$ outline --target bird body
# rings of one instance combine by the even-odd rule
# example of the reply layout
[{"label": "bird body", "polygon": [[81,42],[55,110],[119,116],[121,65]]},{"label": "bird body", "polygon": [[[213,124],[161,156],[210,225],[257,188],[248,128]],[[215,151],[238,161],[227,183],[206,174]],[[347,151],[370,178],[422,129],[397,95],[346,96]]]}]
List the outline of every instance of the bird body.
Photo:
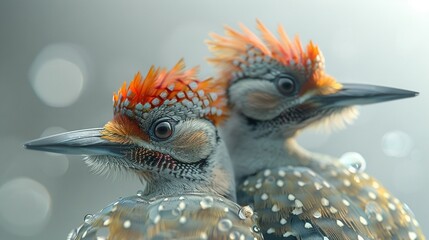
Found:
[{"label": "bird body", "polygon": [[111,204],[96,214],[87,216],[84,223],[78,228],[74,230],[69,234],[68,239],[72,240],[83,239],[98,239],[121,240],[136,239],[134,240],[147,239],[243,239],[250,240],[259,239],[259,229],[255,222],[252,209],[248,207],[242,207],[228,199],[214,194],[192,193],[161,196],[149,199],[143,196],[141,192],[138,195],[121,199],[116,202]]},{"label": "bird body", "polygon": [[[290,161],[283,161],[283,166],[264,168],[249,176],[244,177],[238,181],[237,192],[239,204],[251,204],[258,214],[261,229],[265,230],[266,238],[270,239],[275,236],[294,236],[300,239],[327,239],[424,239],[417,221],[410,209],[396,198],[374,178],[356,168],[342,164],[339,160],[323,155],[305,152],[297,155],[301,158]],[[295,143],[289,143],[288,148],[294,148]]]},{"label": "bird body", "polygon": [[317,46],[311,42],[305,48],[297,37],[291,41],[282,27],[278,28],[278,38],[259,21],[257,25],[262,35],[262,40],[245,26],[241,24],[242,33],[226,26],[226,37],[214,34],[208,44],[214,56],[208,60],[220,69],[218,81],[227,86],[227,92],[230,115],[223,132],[234,165],[239,203],[253,205],[259,216],[259,220],[265,239],[287,238],[294,239],[426,239],[412,213],[407,206],[394,197],[376,180],[359,168],[345,164],[330,156],[310,152],[298,145],[295,139],[298,133],[309,126],[320,125],[333,125],[341,127],[353,120],[358,115],[354,105],[362,105],[416,96],[416,92],[392,88],[361,84],[341,84],[326,73],[323,55]]},{"label": "bird body", "polygon": [[94,171],[99,173],[120,170],[136,174],[147,187],[137,196],[124,198],[102,210],[99,214],[87,218],[83,225],[69,235],[69,239],[109,239],[169,239],[174,238],[199,239],[225,239],[231,236],[240,239],[261,239],[255,220],[247,206],[246,216],[240,218],[237,210],[242,209],[232,202],[235,198],[235,185],[231,163],[224,142],[219,136],[216,126],[225,116],[224,90],[210,79],[200,80],[196,78],[197,68],[186,69],[182,59],[170,70],[152,67],[144,78],[138,73],[129,85],[125,83],[113,97],[114,118],[103,127],[69,132],[34,140],[24,144],[29,149],[67,154],[86,155],[85,161]]}]

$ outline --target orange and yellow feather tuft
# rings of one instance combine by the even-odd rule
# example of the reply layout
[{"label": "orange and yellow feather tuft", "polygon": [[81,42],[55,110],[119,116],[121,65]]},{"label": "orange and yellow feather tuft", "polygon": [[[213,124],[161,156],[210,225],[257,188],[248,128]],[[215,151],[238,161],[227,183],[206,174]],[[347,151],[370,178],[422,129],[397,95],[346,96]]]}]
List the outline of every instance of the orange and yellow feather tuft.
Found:
[{"label": "orange and yellow feather tuft", "polygon": [[224,87],[218,82],[211,79],[199,80],[196,75],[199,67],[195,67],[185,70],[185,64],[184,60],[180,60],[170,71],[164,68],[156,68],[152,66],[144,78],[143,78],[139,71],[127,87],[126,81],[119,90],[113,96],[115,114],[119,113],[127,115],[131,117],[138,113],[150,112],[154,108],[164,105],[182,104],[190,108],[195,107],[202,110],[198,112],[200,117],[204,117],[212,121],[216,124],[221,122],[226,117],[226,104],[224,98]]},{"label": "orange and yellow feather tuft", "polygon": [[286,67],[297,70],[305,74],[309,78],[303,90],[315,90],[319,88],[323,88],[322,92],[328,92],[335,91],[341,88],[341,84],[337,83],[332,77],[327,76],[324,72],[324,60],[323,55],[316,44],[310,41],[304,49],[298,35],[291,41],[281,25],[277,29],[279,37],[276,37],[261,21],[257,20],[257,27],[261,34],[261,39],[245,26],[240,23],[241,33],[227,26],[225,28],[225,37],[214,33],[210,34],[212,40],[206,41],[214,57],[209,58],[208,61],[221,69],[221,80],[225,81],[228,85],[235,79],[234,75],[243,71],[243,66],[248,67],[256,61],[263,62],[269,62],[273,60],[278,63]]}]

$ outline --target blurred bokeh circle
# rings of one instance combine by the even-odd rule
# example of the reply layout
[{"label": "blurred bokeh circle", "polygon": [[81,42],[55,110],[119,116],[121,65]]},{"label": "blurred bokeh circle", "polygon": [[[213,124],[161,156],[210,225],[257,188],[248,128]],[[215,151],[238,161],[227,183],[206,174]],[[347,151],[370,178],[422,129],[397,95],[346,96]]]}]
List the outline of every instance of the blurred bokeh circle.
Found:
[{"label": "blurred bokeh circle", "polygon": [[51,205],[51,197],[45,186],[34,180],[29,178],[22,177],[20,178],[16,178],[4,183],[0,188],[0,224],[8,231],[15,234],[23,236],[31,236],[38,233],[44,226],[50,217]]},{"label": "blurred bokeh circle", "polygon": [[390,131],[392,132],[387,132],[382,138],[382,148],[384,152],[387,156],[396,157],[404,157],[409,155],[413,147],[413,141],[411,137],[406,133],[401,131]]},{"label": "blurred bokeh circle", "polygon": [[85,61],[82,52],[78,46],[70,44],[54,44],[46,47],[40,52],[34,61],[30,69],[29,76],[30,82],[37,96],[47,105],[53,107],[67,107],[74,103],[79,97],[83,89],[86,78]]}]

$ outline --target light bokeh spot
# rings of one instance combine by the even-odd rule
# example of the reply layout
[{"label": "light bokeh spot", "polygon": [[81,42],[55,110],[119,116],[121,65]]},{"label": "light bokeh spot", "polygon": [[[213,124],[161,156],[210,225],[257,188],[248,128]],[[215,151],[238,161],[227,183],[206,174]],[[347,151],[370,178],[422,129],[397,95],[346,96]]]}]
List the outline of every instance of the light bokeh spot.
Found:
[{"label": "light bokeh spot", "polygon": [[57,59],[53,59],[46,62],[39,68],[32,83],[34,90],[40,99],[48,105],[54,107],[65,107],[70,105],[76,101],[80,94],[83,86],[83,76],[78,66],[67,60],[59,58]]},{"label": "light bokeh spot", "polygon": [[404,132],[400,131],[390,131],[392,132],[387,132],[382,138],[382,147],[383,151],[387,156],[396,157],[401,158],[399,157],[404,157],[409,155],[413,147],[413,142],[410,136]]},{"label": "light bokeh spot", "polygon": [[47,105],[53,107],[67,107],[74,103],[79,97],[83,89],[85,80],[84,65],[85,65],[83,59],[76,48],[70,45],[66,45],[54,45],[46,47],[36,58],[30,70],[30,82],[37,96]]},{"label": "light bokeh spot", "polygon": [[51,203],[51,198],[49,193],[43,185],[33,179],[21,177],[13,179],[3,184],[0,188],[0,224],[8,231],[14,234],[24,236],[31,236],[40,232],[45,224],[50,219]]}]

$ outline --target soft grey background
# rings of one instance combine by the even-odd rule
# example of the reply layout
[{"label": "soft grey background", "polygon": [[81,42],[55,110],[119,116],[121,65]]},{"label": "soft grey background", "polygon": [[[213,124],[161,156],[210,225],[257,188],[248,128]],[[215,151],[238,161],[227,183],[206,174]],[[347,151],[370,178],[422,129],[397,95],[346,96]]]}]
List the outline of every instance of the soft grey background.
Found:
[{"label": "soft grey background", "polygon": [[255,19],[259,18],[272,30],[281,22],[291,36],[298,32],[305,43],[312,38],[324,52],[328,72],[340,81],[371,83],[415,90],[422,92],[417,98],[361,108],[361,117],[348,129],[331,133],[310,131],[301,136],[300,142],[309,149],[339,156],[346,152],[359,152],[367,161],[367,171],[378,178],[398,197],[411,207],[425,230],[429,234],[428,156],[429,90],[429,1],[423,0],[343,1],[339,0],[319,1],[200,1],[119,1],[72,1],[42,0],[38,1],[2,0],[0,4],[0,76],[1,84],[0,105],[1,109],[0,130],[0,239],[64,239],[68,232],[82,222],[84,215],[98,210],[118,197],[133,194],[142,186],[134,177],[108,177],[92,175],[79,157],[66,157],[26,151],[21,147],[24,141],[61,131],[101,126],[112,117],[112,94],[125,80],[129,81],[138,70],[146,72],[151,64],[170,67],[183,56],[189,65],[202,64],[201,76],[210,76],[215,71],[202,60],[209,55],[203,41],[211,31],[222,33],[222,26],[226,24],[236,27],[239,21],[255,30]]}]

